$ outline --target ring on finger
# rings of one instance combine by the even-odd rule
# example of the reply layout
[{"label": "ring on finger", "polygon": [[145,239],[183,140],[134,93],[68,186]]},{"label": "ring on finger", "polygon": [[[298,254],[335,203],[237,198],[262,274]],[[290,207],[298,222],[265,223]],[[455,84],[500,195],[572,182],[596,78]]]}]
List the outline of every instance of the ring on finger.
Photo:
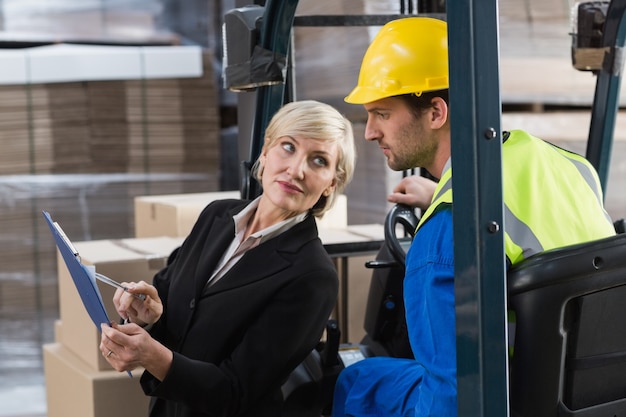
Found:
[{"label": "ring on finger", "polygon": [[106,355],[107,358],[113,353],[112,350],[109,350],[109,351]]}]

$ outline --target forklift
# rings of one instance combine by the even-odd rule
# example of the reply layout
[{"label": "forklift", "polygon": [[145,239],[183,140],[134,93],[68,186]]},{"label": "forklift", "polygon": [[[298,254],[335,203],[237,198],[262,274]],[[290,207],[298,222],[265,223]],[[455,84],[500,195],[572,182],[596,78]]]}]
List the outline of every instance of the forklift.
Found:
[{"label": "forklift", "polygon": [[[501,104],[498,79],[498,23],[497,0],[448,2],[424,1],[408,13],[445,19],[448,23],[451,105],[459,110],[452,122],[452,165],[460,185],[454,188],[454,225],[457,308],[457,373],[459,415],[477,417],[626,416],[626,326],[623,321],[626,311],[626,236],[623,219],[615,221],[616,235],[606,239],[540,253],[507,271],[504,260],[501,160],[501,143],[495,139],[500,131]],[[260,153],[264,128],[279,107],[293,99],[290,58],[292,28],[297,25],[340,26],[381,26],[389,20],[407,16],[404,7],[399,15],[379,16],[295,16],[298,0],[266,0],[264,4],[236,9],[224,15],[224,86],[234,91],[256,91],[256,105],[251,118],[250,159],[242,164],[242,197],[253,198],[260,193],[259,186],[249,175],[249,169]],[[369,263],[373,273],[365,320],[366,338],[357,343],[339,344],[337,322],[329,321],[327,340],[296,369],[283,388],[287,416],[328,416],[335,376],[355,358],[378,355],[411,357],[403,329],[402,286],[405,253],[419,219],[411,208],[396,205],[385,218],[385,243],[374,261]],[[606,190],[619,97],[626,30],[624,19],[626,0],[584,2],[577,5],[576,28],[572,36],[572,64],[577,70],[590,71],[597,77],[586,154],[598,172],[602,186]],[[514,310],[516,317],[514,352],[509,357],[507,313]],[[397,226],[402,226],[405,235],[397,237]]]}]

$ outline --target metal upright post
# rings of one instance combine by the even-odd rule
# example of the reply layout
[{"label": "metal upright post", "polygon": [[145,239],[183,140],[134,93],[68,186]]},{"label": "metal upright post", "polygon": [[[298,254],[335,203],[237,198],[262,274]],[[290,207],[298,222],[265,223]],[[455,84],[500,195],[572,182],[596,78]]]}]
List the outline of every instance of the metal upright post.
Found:
[{"label": "metal upright post", "polygon": [[605,56],[602,68],[598,71],[586,155],[597,170],[604,192],[607,186],[614,131],[619,105],[621,81],[624,61],[624,46],[626,39],[626,0],[612,0],[609,5],[604,29],[603,44],[608,50]]},{"label": "metal upright post", "polygon": [[[260,32],[260,42],[261,46],[277,54],[288,56],[291,38],[291,31],[298,0],[267,0],[265,4],[265,11]],[[250,155],[250,163],[254,163],[260,154],[263,142],[263,134],[270,119],[284,103],[287,95],[285,82],[277,84],[259,87],[257,91],[257,116],[253,122]],[[252,179],[246,198],[254,198],[260,194],[260,185]]]},{"label": "metal upright post", "polygon": [[449,54],[453,185],[455,258],[455,282],[457,349],[458,399],[459,416],[501,417],[509,415],[507,373],[505,256],[504,251],[501,161],[501,101],[499,89],[499,61],[497,0],[460,0],[447,3],[447,14],[449,38]]}]

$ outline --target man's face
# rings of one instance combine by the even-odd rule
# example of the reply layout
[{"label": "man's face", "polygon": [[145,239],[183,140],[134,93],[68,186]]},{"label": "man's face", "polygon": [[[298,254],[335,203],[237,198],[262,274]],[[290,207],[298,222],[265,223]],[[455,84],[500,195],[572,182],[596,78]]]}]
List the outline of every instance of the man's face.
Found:
[{"label": "man's face", "polygon": [[372,102],[364,105],[368,115],[367,123],[365,131],[365,139],[369,141],[377,141],[387,159],[389,167],[396,171],[406,170],[419,167],[423,167],[430,171],[435,159],[438,147],[438,140],[428,121],[431,114],[426,108],[418,118],[401,98],[391,97]]}]

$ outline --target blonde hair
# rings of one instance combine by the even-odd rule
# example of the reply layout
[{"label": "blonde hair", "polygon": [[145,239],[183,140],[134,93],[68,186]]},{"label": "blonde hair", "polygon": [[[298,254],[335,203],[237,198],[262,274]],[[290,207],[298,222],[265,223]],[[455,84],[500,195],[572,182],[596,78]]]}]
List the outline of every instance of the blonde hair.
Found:
[{"label": "blonde hair", "polygon": [[[356,160],[356,151],[352,126],[351,122],[332,106],[313,100],[289,102],[280,108],[270,121],[265,131],[265,138],[262,152],[270,148],[276,144],[278,139],[285,136],[300,137],[317,140],[332,141],[338,145],[338,156],[335,171],[335,189],[327,196],[322,196],[310,211],[314,216],[320,217],[332,207],[337,197],[351,180],[354,172]],[[252,169],[252,175],[261,183],[263,167],[258,158]]]}]

